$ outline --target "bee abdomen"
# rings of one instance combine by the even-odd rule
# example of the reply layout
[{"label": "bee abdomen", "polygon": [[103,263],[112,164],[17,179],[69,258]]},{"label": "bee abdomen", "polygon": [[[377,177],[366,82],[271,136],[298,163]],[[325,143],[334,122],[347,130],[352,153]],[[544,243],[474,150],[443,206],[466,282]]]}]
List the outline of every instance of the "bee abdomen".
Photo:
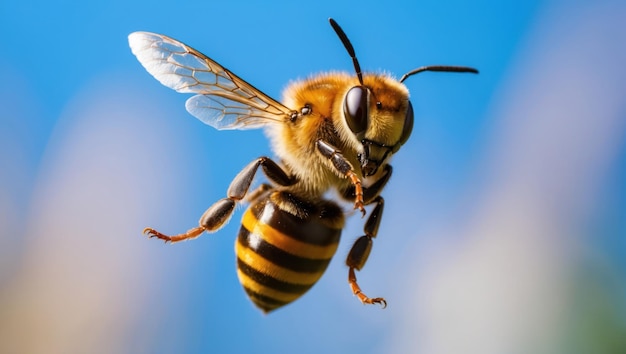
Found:
[{"label": "bee abdomen", "polygon": [[[291,195],[281,192],[274,192],[272,196],[259,201],[245,212],[235,249],[237,256],[238,277],[250,299],[263,311],[268,312],[296,300],[315,284],[325,271],[337,248],[343,223],[343,214],[335,204],[326,202],[319,205],[301,203]],[[283,210],[287,204],[289,209],[298,208],[298,215],[308,215],[303,219]],[[277,198],[281,206],[274,202]]]}]

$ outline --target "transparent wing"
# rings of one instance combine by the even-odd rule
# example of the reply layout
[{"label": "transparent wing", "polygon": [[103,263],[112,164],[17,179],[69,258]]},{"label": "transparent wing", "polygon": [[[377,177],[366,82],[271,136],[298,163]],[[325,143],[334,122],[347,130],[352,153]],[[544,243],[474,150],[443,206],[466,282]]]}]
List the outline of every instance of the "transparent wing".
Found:
[{"label": "transparent wing", "polygon": [[163,35],[146,32],[134,32],[129,35],[129,44],[133,53],[148,72],[164,85],[182,93],[197,93],[185,103],[187,110],[194,116],[203,122],[217,129],[246,129],[257,128],[270,123],[281,123],[289,119],[293,111],[260,91],[200,52],[182,43]]}]

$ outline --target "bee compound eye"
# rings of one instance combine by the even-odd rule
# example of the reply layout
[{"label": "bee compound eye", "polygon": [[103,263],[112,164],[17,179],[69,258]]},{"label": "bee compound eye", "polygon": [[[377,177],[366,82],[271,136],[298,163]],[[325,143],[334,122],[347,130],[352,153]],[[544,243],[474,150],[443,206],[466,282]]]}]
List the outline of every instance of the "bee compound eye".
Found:
[{"label": "bee compound eye", "polygon": [[366,87],[360,86],[355,86],[348,91],[344,100],[344,114],[347,123],[352,132],[356,135],[361,135],[367,130],[369,115],[368,107],[369,99],[369,91]]},{"label": "bee compound eye", "polygon": [[409,138],[412,132],[413,127],[414,123],[414,114],[411,102],[409,100],[408,104],[403,127],[402,134],[399,141],[394,147],[395,150],[399,149]]}]

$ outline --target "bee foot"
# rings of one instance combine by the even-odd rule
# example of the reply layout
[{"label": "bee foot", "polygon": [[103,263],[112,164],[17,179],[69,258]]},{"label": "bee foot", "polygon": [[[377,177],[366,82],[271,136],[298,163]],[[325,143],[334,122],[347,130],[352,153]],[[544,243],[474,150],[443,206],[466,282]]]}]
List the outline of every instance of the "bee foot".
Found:
[{"label": "bee foot", "polygon": [[143,232],[142,233],[150,238],[154,238],[155,237],[162,240],[167,243],[167,242],[171,242],[171,237],[163,234],[151,228],[147,227],[143,230]]},{"label": "bee foot", "polygon": [[366,211],[364,207],[364,203],[361,201],[357,201],[356,203],[355,201],[354,208],[355,210],[358,209],[361,211],[362,215],[362,217],[365,217],[366,213]]}]

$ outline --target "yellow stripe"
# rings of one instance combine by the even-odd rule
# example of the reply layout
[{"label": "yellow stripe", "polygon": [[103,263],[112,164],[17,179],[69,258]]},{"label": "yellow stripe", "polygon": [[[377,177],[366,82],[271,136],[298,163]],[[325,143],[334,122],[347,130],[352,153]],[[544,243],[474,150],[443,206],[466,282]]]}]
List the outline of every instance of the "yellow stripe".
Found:
[{"label": "yellow stripe", "polygon": [[270,226],[257,220],[249,208],[243,216],[242,225],[251,232],[262,236],[262,239],[276,247],[294,255],[311,259],[328,260],[332,258],[338,246],[338,242],[327,246],[315,245],[299,241],[278,231]]},{"label": "yellow stripe", "polygon": [[252,268],[258,271],[268,275],[276,279],[293,284],[308,285],[314,284],[323,275],[324,271],[313,273],[302,273],[294,271],[278,266],[264,258],[251,249],[243,246],[237,241],[235,247],[236,254],[241,260]]},{"label": "yellow stripe", "polygon": [[238,269],[237,272],[240,282],[243,286],[251,290],[256,293],[275,299],[279,301],[289,302],[293,301],[303,294],[285,293],[281,292],[271,288],[267,287],[256,282]]}]

